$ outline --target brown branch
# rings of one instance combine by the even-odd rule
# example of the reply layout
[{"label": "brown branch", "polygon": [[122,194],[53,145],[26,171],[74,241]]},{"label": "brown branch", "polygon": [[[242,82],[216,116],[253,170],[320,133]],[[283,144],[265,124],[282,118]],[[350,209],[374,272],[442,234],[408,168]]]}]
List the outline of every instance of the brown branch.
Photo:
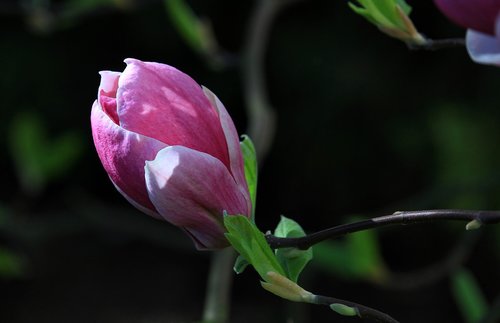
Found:
[{"label": "brown branch", "polygon": [[437,40],[429,39],[425,39],[425,43],[419,44],[407,43],[408,48],[411,50],[425,50],[432,51],[444,49],[449,48],[463,48],[465,45],[465,38],[450,38],[448,39],[441,39]]},{"label": "brown branch", "polygon": [[476,228],[482,224],[491,224],[500,222],[500,211],[481,211],[459,210],[424,210],[420,211],[411,211],[397,212],[391,215],[387,215],[347,224],[337,226],[298,238],[282,238],[269,234],[266,235],[267,243],[274,249],[280,248],[293,247],[304,250],[307,249],[313,245],[328,239],[340,237],[350,233],[391,225],[404,225],[431,222],[439,220],[462,221],[468,221],[467,229],[471,229]]}]

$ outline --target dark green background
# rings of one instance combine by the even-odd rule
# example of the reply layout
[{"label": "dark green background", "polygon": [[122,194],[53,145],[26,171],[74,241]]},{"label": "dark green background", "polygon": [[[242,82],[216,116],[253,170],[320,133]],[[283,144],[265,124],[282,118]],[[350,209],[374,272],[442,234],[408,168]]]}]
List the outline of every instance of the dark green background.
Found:
[{"label": "dark green background", "polygon": [[[0,2],[0,142],[1,196],[0,247],[13,255],[21,268],[0,275],[0,322],[188,322],[200,319],[210,254],[195,251],[187,237],[168,224],[158,222],[136,211],[115,190],[101,166],[93,146],[90,128],[90,108],[96,97],[100,70],[123,70],[126,56],[173,65],[216,93],[234,118],[240,133],[244,133],[246,124],[241,65],[215,70],[188,47],[173,27],[161,1],[145,1],[120,9],[110,6],[57,23],[49,31],[33,24],[35,13],[15,1]],[[271,153],[265,158],[259,179],[257,223],[263,231],[275,228],[281,213],[298,221],[309,232],[342,223],[348,215],[372,216],[402,210],[446,208],[500,209],[500,112],[498,108],[500,69],[471,63],[464,49],[450,49],[433,52],[409,51],[402,43],[387,37],[348,8],[345,1],[299,1],[279,14],[271,32],[265,65],[270,99],[278,115],[277,135]],[[314,292],[356,301],[382,310],[405,322],[460,322],[462,318],[450,290],[450,281],[446,276],[432,285],[410,290],[394,290],[352,278],[340,277],[319,266],[312,266],[304,273],[304,287]],[[463,224],[438,223],[380,230],[381,252],[389,268],[396,272],[411,272],[445,258],[463,236]],[[235,279],[231,322],[284,322],[291,311],[304,322],[357,322],[337,315],[326,308],[289,304],[260,289],[257,276],[250,270]],[[19,120],[25,120],[27,115],[41,122],[50,142],[71,132],[75,158],[62,162],[49,180],[35,191],[20,182],[23,166],[15,159],[19,154]],[[196,13],[211,20],[219,44],[237,57],[241,54],[254,1],[188,1]],[[465,264],[473,272],[488,301],[493,301],[500,288],[500,227],[486,227]],[[432,38],[461,37],[465,32],[447,21],[429,1],[412,1],[414,21],[421,31]],[[54,0],[49,8],[55,14],[68,3]]]}]

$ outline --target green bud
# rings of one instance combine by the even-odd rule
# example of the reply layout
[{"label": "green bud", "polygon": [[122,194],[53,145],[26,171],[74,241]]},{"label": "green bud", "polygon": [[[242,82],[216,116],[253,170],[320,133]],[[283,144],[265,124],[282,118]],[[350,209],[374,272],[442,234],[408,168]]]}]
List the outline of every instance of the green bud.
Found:
[{"label": "green bud", "polygon": [[344,316],[360,316],[359,311],[356,307],[352,307],[342,304],[338,303],[334,303],[329,305],[330,308],[337,313]]}]

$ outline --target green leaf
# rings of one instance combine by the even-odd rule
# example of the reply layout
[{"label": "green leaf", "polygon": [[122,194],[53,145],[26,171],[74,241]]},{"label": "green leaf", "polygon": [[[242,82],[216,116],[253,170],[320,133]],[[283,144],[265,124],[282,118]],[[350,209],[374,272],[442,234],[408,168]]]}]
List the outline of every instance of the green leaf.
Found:
[{"label": "green leaf", "polygon": [[253,143],[247,135],[242,135],[243,139],[240,143],[241,148],[244,161],[244,168],[245,176],[250,194],[252,205],[252,220],[254,221],[256,202],[257,185],[258,177],[258,171],[257,158],[255,148]]},{"label": "green leaf", "polygon": [[205,38],[206,34],[202,31],[205,27],[192,10],[184,0],[165,0],[164,3],[167,9],[167,11],[172,22],[179,33],[190,47],[198,52],[205,52],[207,49],[207,41]]},{"label": "green leaf", "polygon": [[357,0],[358,6],[351,2],[348,3],[349,7],[356,13],[362,16],[381,30],[392,37],[398,38],[406,42],[410,42],[418,44],[425,42],[425,39],[418,33],[408,15],[411,13],[411,7],[403,0]]},{"label": "green leaf", "polygon": [[[312,248],[305,250],[301,250],[294,248],[280,248],[275,251],[278,260],[285,271],[288,278],[294,282],[297,282],[300,274],[308,263],[313,257],[313,252]],[[297,222],[286,217],[282,216],[280,221],[274,233],[275,236],[280,237],[300,237],[305,236],[305,232]]]},{"label": "green leaf", "polygon": [[234,273],[240,274],[244,271],[249,264],[249,263],[243,256],[239,255],[236,260],[233,269],[236,272]]},{"label": "green leaf", "polygon": [[397,3],[401,8],[405,14],[409,15],[411,13],[412,9],[412,7],[408,4],[407,4],[405,0],[396,0]]},{"label": "green leaf", "polygon": [[255,224],[246,217],[241,215],[224,215],[224,224],[228,232],[226,236],[231,244],[255,269],[258,272],[262,279],[267,280],[267,272],[274,272],[284,276],[285,274],[276,257],[267,243],[263,233],[257,228]]},{"label": "green leaf", "polygon": [[455,300],[466,322],[471,323],[477,322],[488,312],[488,306],[484,296],[473,275],[470,271],[462,267],[461,269],[457,270],[452,277],[452,289]]},{"label": "green leaf", "polygon": [[386,278],[387,272],[381,253],[376,232],[372,230],[367,230],[354,233],[347,236],[344,241],[326,241],[314,246],[314,250],[315,260],[314,264],[325,270],[342,277],[346,279],[360,279],[380,282]]}]

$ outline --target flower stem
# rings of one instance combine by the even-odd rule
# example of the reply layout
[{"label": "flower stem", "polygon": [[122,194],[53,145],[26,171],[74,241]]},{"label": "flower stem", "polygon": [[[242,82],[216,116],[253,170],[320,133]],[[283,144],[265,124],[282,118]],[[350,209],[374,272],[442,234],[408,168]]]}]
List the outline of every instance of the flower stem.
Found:
[{"label": "flower stem", "polygon": [[233,276],[232,271],[232,267],[235,257],[235,253],[233,248],[228,248],[213,253],[209,272],[202,323],[224,323],[228,322],[230,306],[230,294]]}]

